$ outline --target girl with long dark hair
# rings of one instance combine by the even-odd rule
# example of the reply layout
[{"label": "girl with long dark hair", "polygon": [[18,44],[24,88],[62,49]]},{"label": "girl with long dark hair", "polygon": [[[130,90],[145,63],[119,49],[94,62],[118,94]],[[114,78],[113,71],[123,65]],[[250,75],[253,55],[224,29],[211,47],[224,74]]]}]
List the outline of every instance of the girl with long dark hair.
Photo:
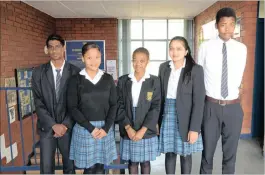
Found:
[{"label": "girl with long dark hair", "polygon": [[192,58],[190,49],[188,43],[184,37],[176,36],[170,41],[169,48],[169,53],[171,60],[160,65],[159,71],[159,75],[161,83],[162,99],[161,109],[159,122],[160,130],[159,146],[160,152],[166,154],[165,163],[166,174],[175,174],[176,162],[176,156],[180,154],[181,168],[181,174],[190,174],[192,166],[192,153],[198,152],[203,150],[202,139],[200,133],[203,114],[205,95],[204,79],[202,67],[196,64]]}]

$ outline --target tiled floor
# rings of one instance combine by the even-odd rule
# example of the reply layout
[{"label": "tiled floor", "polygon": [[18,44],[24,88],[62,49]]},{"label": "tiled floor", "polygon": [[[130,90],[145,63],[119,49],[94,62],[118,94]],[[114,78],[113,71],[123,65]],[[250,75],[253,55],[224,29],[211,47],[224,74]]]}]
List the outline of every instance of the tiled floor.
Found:
[{"label": "tiled floor", "polygon": [[[237,155],[236,170],[236,174],[264,174],[264,157],[262,156],[261,149],[258,144],[255,140],[240,140]],[[214,168],[213,173],[216,174],[221,174],[222,172],[221,168],[222,156],[221,142],[219,140],[214,159]],[[152,170],[151,174],[155,174],[160,175],[165,174],[164,166],[164,162],[165,156],[161,155],[157,160],[152,162]],[[201,156],[201,153],[198,153],[193,155],[193,163],[192,174],[198,174],[199,172]],[[179,157],[178,157],[176,169],[176,174],[180,174],[180,166]]]}]

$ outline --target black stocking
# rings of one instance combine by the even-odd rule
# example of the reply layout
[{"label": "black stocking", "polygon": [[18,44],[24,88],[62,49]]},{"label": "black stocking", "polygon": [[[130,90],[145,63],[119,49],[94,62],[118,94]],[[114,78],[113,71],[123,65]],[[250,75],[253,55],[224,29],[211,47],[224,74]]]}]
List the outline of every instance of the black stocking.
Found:
[{"label": "black stocking", "polygon": [[129,172],[129,174],[134,174],[138,175],[139,171],[138,170],[139,162],[132,162],[130,160],[128,165],[130,166],[128,166]]},{"label": "black stocking", "polygon": [[165,164],[166,174],[175,174],[176,166],[176,158],[178,156],[174,153],[166,153],[165,160]]},{"label": "black stocking", "polygon": [[151,170],[150,161],[148,161],[140,163],[141,169],[141,174],[150,174]]}]

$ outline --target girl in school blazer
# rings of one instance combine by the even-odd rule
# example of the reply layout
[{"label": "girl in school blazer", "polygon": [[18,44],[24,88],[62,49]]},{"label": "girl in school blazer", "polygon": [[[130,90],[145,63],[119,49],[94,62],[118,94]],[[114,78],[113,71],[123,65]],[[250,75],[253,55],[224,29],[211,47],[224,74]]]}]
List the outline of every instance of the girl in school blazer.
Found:
[{"label": "girl in school blazer", "polygon": [[162,99],[161,112],[159,123],[160,127],[160,135],[159,144],[160,152],[166,154],[165,163],[166,174],[175,174],[176,159],[176,155],[179,154],[181,163],[181,174],[190,174],[192,166],[192,153],[202,151],[203,147],[202,140],[200,133],[203,114],[205,95],[204,79],[202,67],[196,64],[193,59],[187,42],[185,38],[177,36],[170,41],[169,48],[169,53],[171,60],[160,65],[159,71],[159,75],[161,82]]},{"label": "girl in school blazer", "polygon": [[118,99],[117,119],[120,124],[120,134],[121,138],[120,147],[121,160],[129,161],[129,174],[138,174],[138,168],[140,163],[141,170],[141,174],[150,174],[151,169],[150,162],[156,159],[156,157],[160,154],[158,148],[157,125],[159,116],[161,99],[160,82],[158,77],[151,75],[146,72],[146,67],[149,61],[149,53],[147,49],[143,48],[138,48],[133,53],[133,65],[135,72],[128,75],[125,75],[119,78],[117,87]]}]

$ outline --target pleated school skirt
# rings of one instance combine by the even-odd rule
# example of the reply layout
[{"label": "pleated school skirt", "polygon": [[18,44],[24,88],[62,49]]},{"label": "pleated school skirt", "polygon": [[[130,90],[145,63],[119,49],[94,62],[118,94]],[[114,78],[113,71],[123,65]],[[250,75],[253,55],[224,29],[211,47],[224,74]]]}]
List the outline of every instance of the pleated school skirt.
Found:
[{"label": "pleated school skirt", "polygon": [[[129,160],[133,162],[139,162],[152,161],[156,159],[156,157],[160,155],[158,144],[158,138],[157,136],[153,136],[155,137],[144,139],[142,139],[138,141],[133,141],[129,139],[122,139],[121,137],[120,146],[120,155],[122,160],[126,160],[127,161]],[[133,117],[135,121],[135,112],[136,108],[133,108]]]},{"label": "pleated school skirt", "polygon": [[163,118],[160,131],[159,144],[159,149],[161,153],[165,153],[172,152],[179,155],[183,156],[190,155],[193,153],[202,151],[203,149],[203,143],[202,138],[200,133],[198,140],[193,144],[191,144],[187,142],[183,142],[180,135],[179,130],[179,124],[177,118],[176,99],[166,99],[164,110]]},{"label": "pleated school skirt", "polygon": [[[94,139],[88,130],[76,123],[73,129],[71,142],[70,149],[70,159],[75,161],[74,162],[76,167],[81,168],[88,168],[92,166],[97,163],[108,165],[113,162],[113,160],[117,159],[117,153],[114,135],[113,127],[111,127],[107,135],[108,136],[106,136],[99,140],[98,139]],[[97,128],[101,128],[106,123],[103,121],[91,121],[91,124]]]}]

